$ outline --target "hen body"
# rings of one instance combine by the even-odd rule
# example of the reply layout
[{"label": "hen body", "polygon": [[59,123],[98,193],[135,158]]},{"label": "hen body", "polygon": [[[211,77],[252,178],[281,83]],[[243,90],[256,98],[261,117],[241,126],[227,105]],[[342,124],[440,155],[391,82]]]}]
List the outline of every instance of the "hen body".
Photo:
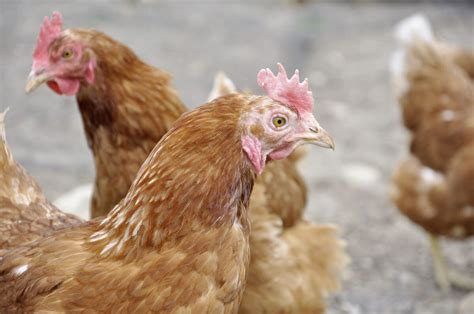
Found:
[{"label": "hen body", "polygon": [[[295,164],[304,153],[304,149],[298,149],[287,159],[268,163],[264,172],[256,181],[250,200],[251,237],[251,258],[248,281],[239,313],[325,313],[325,296],[340,289],[340,277],[348,261],[344,251],[345,244],[339,237],[339,230],[336,226],[311,223],[302,218],[306,201],[306,185],[295,168]],[[236,92],[235,85],[222,73],[216,76],[214,86],[209,99]],[[298,190],[303,193],[283,193],[273,187],[289,186],[291,191]]]},{"label": "hen body", "polygon": [[[210,104],[183,116],[169,133],[155,148],[140,170],[126,197],[104,219],[78,224],[71,228],[55,231],[46,237],[6,252],[0,260],[0,312],[64,312],[77,311],[148,312],[236,313],[240,303],[246,279],[249,260],[248,234],[249,228],[247,209],[254,176],[239,144],[238,124],[241,107],[234,104],[235,98]],[[209,172],[200,165],[207,162],[215,166],[216,171]],[[216,147],[227,152],[226,156],[209,154]],[[221,186],[213,184],[216,176],[221,177]],[[201,149],[194,151],[194,145],[200,145]]]},{"label": "hen body", "polygon": [[[128,48],[102,33],[93,30],[69,29],[63,35],[80,41],[91,48],[97,58],[96,79],[94,84],[82,84],[77,99],[84,123],[87,139],[94,156],[96,168],[96,178],[92,206],[92,217],[102,215],[112,208],[125,194],[139,167],[153,146],[171,126],[175,119],[186,111],[170,84],[169,76],[160,70],[145,64]],[[273,224],[273,228],[255,228],[251,235],[251,251],[257,253],[252,258],[251,274],[254,279],[250,281],[243,301],[242,312],[249,311],[255,313],[257,308],[263,312],[276,310],[286,312],[296,311],[303,304],[307,304],[308,311],[318,312],[324,303],[322,297],[325,293],[338,291],[340,276],[347,259],[336,231],[327,233],[328,226],[317,226],[303,220],[307,190],[293,160],[271,161],[262,176],[257,179],[256,186],[262,186],[265,208],[252,210],[259,201],[253,197],[250,206],[251,222],[256,225]],[[326,251],[332,251],[331,258],[321,257],[321,243],[327,244]],[[290,273],[294,281],[308,288],[304,290],[297,285],[291,285],[286,282]],[[270,292],[267,288],[275,282],[280,284],[278,293]],[[269,236],[277,246],[269,245],[266,240]],[[253,271],[253,265],[266,265],[257,269]],[[283,252],[278,246],[290,247]],[[308,231],[300,232],[303,224]],[[326,265],[319,268],[318,263]],[[313,308],[312,303],[318,304]]]},{"label": "hen body", "polygon": [[[106,213],[118,203],[126,193],[139,168],[153,147],[170,128],[175,120],[187,110],[170,83],[170,76],[161,70],[144,63],[127,47],[97,31],[72,29],[70,33],[72,38],[79,38],[93,48],[99,61],[96,70],[96,83],[91,85],[83,84],[76,98],[83,120],[87,140],[94,156],[96,167],[96,179],[90,217],[94,218]],[[269,174],[258,182],[270,186],[269,190],[275,201],[270,204],[272,212],[279,213],[284,220],[290,220],[284,225],[291,225],[291,221],[301,218],[306,202],[306,186],[294,163],[290,160],[273,161],[274,165],[266,170]],[[117,56],[115,60],[111,53],[111,46]],[[271,182],[274,177],[277,181]]]},{"label": "hen body", "polygon": [[[408,43],[405,53],[405,66],[403,72],[406,88],[400,95],[399,100],[405,125],[411,132],[410,152],[420,161],[410,160],[402,163],[395,177],[395,181],[402,191],[412,190],[415,194],[422,194],[430,209],[423,210],[415,206],[408,208],[405,204],[413,204],[413,202],[405,202],[401,196],[397,201],[405,214],[432,233],[448,236],[463,237],[473,235],[469,206],[474,206],[474,163],[472,158],[474,149],[474,83],[471,79],[467,68],[460,67],[461,64],[470,64],[466,61],[462,62],[456,61],[461,59],[468,60],[469,53],[438,43],[433,40],[428,40],[418,37]],[[429,216],[446,217],[438,220],[428,216],[426,221],[420,220],[420,213],[424,211]],[[458,216],[457,224],[448,223],[448,215]],[[459,218],[463,216],[467,217],[464,224]],[[428,187],[416,188],[417,183]],[[439,225],[442,221],[446,221],[446,226]],[[422,172],[433,174],[423,176]],[[430,181],[429,177],[436,179]],[[464,232],[459,231],[466,228]]]},{"label": "hen body", "polygon": [[68,37],[77,38],[91,46],[98,59],[98,63],[95,72],[96,84],[82,86],[76,97],[82,117],[88,144],[94,154],[96,177],[91,206],[91,217],[95,218],[106,214],[125,196],[139,168],[154,146],[171,127],[174,121],[186,111],[176,92],[170,85],[170,77],[167,73],[143,63],[129,48],[113,40],[104,34],[91,30],[72,29],[68,31]]},{"label": "hen body", "polygon": [[472,78],[472,65],[474,61],[474,55],[470,52],[436,41],[433,37],[428,22],[418,15],[406,21],[399,28],[399,35],[403,38],[404,48],[400,64],[394,74],[399,87],[398,94],[404,123],[411,133],[410,149],[412,156],[401,162],[394,174],[392,197],[401,212],[432,235],[461,239],[474,235],[474,82]]}]

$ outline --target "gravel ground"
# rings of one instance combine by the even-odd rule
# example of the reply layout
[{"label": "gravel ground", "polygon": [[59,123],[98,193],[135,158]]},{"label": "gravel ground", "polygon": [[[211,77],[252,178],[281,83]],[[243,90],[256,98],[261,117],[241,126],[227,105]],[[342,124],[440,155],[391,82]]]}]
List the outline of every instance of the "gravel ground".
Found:
[{"label": "gravel ground", "polygon": [[[42,17],[56,9],[64,13],[65,25],[96,28],[127,44],[147,61],[172,73],[175,78],[174,82],[186,103],[192,108],[203,102],[211,86],[214,73],[222,69],[241,87],[258,91],[254,78],[259,69],[282,61],[289,70],[297,67],[309,78],[317,103],[316,111],[319,120],[335,138],[338,149],[334,152],[312,149],[301,165],[311,191],[307,217],[319,222],[329,222],[341,225],[353,263],[347,273],[343,292],[331,300],[331,313],[458,313],[462,303],[474,313],[473,296],[459,290],[442,294],[435,286],[426,239],[422,232],[398,213],[387,197],[390,175],[398,160],[406,153],[407,135],[401,126],[398,108],[391,93],[388,69],[388,60],[395,47],[392,37],[392,26],[402,18],[421,11],[430,18],[439,37],[473,48],[474,6],[433,4],[317,3],[299,6],[268,2],[264,4],[228,2],[220,5],[211,1],[156,1],[99,1],[95,2],[37,1],[33,2],[0,0],[0,110],[10,107],[7,123],[8,138],[15,156],[39,181],[48,197],[54,199],[77,185],[90,182],[93,178],[92,160],[84,139],[81,123],[73,97],[57,97],[44,87],[28,96],[22,92],[32,59],[31,55]],[[461,243],[443,242],[451,266],[474,277],[474,240]]]}]

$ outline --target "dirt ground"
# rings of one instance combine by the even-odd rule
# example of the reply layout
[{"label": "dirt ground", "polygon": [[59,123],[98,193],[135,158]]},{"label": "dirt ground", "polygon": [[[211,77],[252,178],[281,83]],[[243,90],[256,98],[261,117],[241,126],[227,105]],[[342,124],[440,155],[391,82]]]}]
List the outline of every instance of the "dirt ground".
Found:
[{"label": "dirt ground", "polygon": [[[83,134],[80,118],[73,98],[56,96],[44,87],[29,96],[24,94],[24,85],[31,63],[31,55],[42,18],[57,9],[63,13],[66,26],[96,28],[127,44],[147,61],[173,74],[175,85],[190,108],[203,103],[211,86],[214,73],[223,69],[241,88],[248,88],[260,93],[255,82],[257,71],[264,66],[274,68],[277,61],[284,63],[288,69],[299,68],[303,76],[308,77],[316,99],[316,114],[320,122],[334,136],[337,147],[335,152],[312,148],[301,166],[311,191],[307,216],[315,221],[333,223],[340,226],[347,241],[352,263],[346,275],[343,292],[332,299],[330,313],[458,313],[461,302],[470,296],[464,291],[440,292],[435,285],[426,238],[419,228],[400,215],[387,196],[391,172],[407,149],[407,135],[400,123],[399,111],[391,91],[388,67],[389,58],[395,47],[391,29],[398,20],[420,11],[429,17],[439,37],[473,48],[474,6],[433,4],[395,4],[319,2],[298,6],[277,2],[263,4],[228,2],[221,4],[210,1],[98,1],[94,2],[36,1],[32,2],[0,0],[0,110],[10,107],[7,122],[7,135],[15,157],[37,178],[49,198],[54,199],[75,186],[93,181],[92,161]],[[451,266],[474,278],[474,240],[461,243],[443,242]]]}]

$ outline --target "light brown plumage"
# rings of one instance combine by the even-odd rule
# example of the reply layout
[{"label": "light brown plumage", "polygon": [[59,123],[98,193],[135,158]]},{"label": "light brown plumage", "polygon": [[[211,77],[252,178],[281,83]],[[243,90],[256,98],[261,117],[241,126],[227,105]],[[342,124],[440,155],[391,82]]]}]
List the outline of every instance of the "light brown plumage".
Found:
[{"label": "light brown plumage", "polygon": [[265,186],[261,184],[256,184],[251,197],[250,215],[251,231],[251,258],[248,281],[239,313],[325,313],[325,296],[340,290],[340,277],[348,261],[343,250],[345,244],[340,240],[337,228],[329,225],[318,225],[300,219],[288,228],[284,228],[281,217],[269,211],[269,196],[265,190]]},{"label": "light brown plumage", "polygon": [[405,39],[398,69],[395,73],[404,88],[399,90],[399,102],[401,106],[404,124],[411,132],[410,150],[412,155],[400,163],[394,173],[391,197],[402,213],[429,233],[436,279],[442,290],[448,290],[452,284],[463,288],[474,289],[474,283],[448,270],[438,243],[438,236],[463,239],[474,235],[474,86],[473,75],[474,54],[435,40],[427,20],[420,16],[415,16],[401,23],[398,29],[399,38]]},{"label": "light brown plumage", "polygon": [[[158,141],[170,127],[172,122],[186,110],[169,83],[169,77],[160,70],[145,64],[129,49],[106,35],[96,31],[76,29],[66,30],[59,41],[67,42],[71,40],[79,41],[91,49],[97,60],[95,84],[82,84],[77,99],[82,116],[88,141],[93,152],[96,166],[96,178],[92,209],[92,218],[109,211],[126,192],[141,162],[145,159],[153,144]],[[304,245],[295,245],[294,250],[299,252],[287,251],[288,255],[282,256],[266,248],[267,242],[260,239],[268,235],[252,233],[250,241],[253,252],[268,252],[260,264],[266,264],[265,273],[259,280],[260,272],[252,272],[256,278],[247,286],[260,294],[257,305],[253,302],[257,299],[249,299],[247,308],[261,308],[270,311],[280,308],[291,311],[296,297],[302,302],[310,304],[314,298],[318,311],[324,302],[321,298],[324,291],[336,292],[340,279],[340,272],[326,273],[327,268],[342,269],[347,259],[344,254],[336,232],[330,233],[333,239],[324,243],[331,247],[326,250],[335,252],[328,261],[332,266],[318,268],[313,266],[326,258],[319,255],[319,227],[303,220],[303,214],[306,201],[306,187],[296,167],[296,161],[301,153],[296,153],[296,157],[289,160],[273,161],[269,163],[263,175],[257,179],[257,185],[263,185],[267,215],[256,215],[252,222],[266,224],[265,219],[280,221],[274,231],[267,231],[274,241],[286,246],[292,244],[286,238],[298,237]],[[308,287],[306,294],[299,294],[299,290],[290,284],[280,287],[290,298],[280,299],[280,292],[276,295],[267,289],[269,275],[283,282],[288,273]],[[215,97],[234,90],[226,87],[216,89]],[[306,233],[298,232],[300,224],[305,225],[307,229],[315,229]],[[313,263],[299,264],[296,260],[303,257]],[[262,254],[259,253],[252,259],[257,262]],[[320,280],[329,276],[332,280]],[[61,47],[59,42],[53,47]],[[248,302],[245,296],[242,303]],[[268,230],[262,229],[262,233]]]},{"label": "light brown plumage", "polygon": [[[316,224],[303,219],[307,194],[306,184],[296,168],[296,164],[305,154],[305,147],[299,147],[286,159],[268,163],[262,175],[257,178],[250,201],[249,211],[251,226],[250,242],[251,259],[248,280],[239,313],[325,313],[325,297],[340,290],[342,274],[349,260],[345,253],[345,242],[340,239],[339,231],[336,226]],[[216,77],[209,99],[237,92],[233,82],[220,72]]]},{"label": "light brown plumage", "polygon": [[[282,220],[284,228],[289,228],[295,224],[298,220],[302,219],[306,205],[307,193],[306,185],[296,166],[297,162],[305,156],[305,147],[299,147],[286,159],[275,161],[268,163],[266,168],[262,175],[257,178],[257,185],[262,185],[264,190],[260,195],[265,198],[264,202],[267,210],[271,213],[276,215]],[[235,85],[222,71],[215,75],[214,85],[210,94],[207,100],[212,100],[219,97],[237,92]]]},{"label": "light brown plumage", "polygon": [[[424,166],[440,172],[441,180],[445,182],[433,189],[430,203],[438,214],[428,219],[419,219],[417,211],[422,210],[419,206],[405,207],[401,210],[408,216],[430,232],[436,234],[459,237],[472,235],[472,228],[460,228],[465,224],[469,225],[469,219],[464,223],[459,221],[465,212],[469,212],[468,206],[474,206],[473,191],[474,181],[473,162],[470,158],[474,149],[474,83],[463,69],[458,67],[452,59],[447,58],[436,50],[437,46],[424,42],[414,42],[407,52],[408,67],[407,78],[410,86],[400,99],[405,125],[412,131],[411,150],[412,154],[418,158]],[[395,177],[395,183],[398,185],[404,182],[414,185],[421,179],[411,182],[402,176],[417,176],[420,168],[412,161],[401,165]],[[455,227],[452,221],[458,221],[457,230],[465,229],[463,232],[451,230]],[[397,200],[397,205],[408,204],[407,201]],[[407,168],[414,168],[411,175]],[[399,190],[407,191],[406,185]],[[402,192],[397,198],[404,197]],[[417,190],[411,186],[412,191]],[[450,220],[449,215],[454,216]]]},{"label": "light brown plumage", "polygon": [[474,52],[460,48],[454,47],[450,57],[456,64],[458,66],[473,80],[474,80]]},{"label": "light brown plumage", "polygon": [[415,223],[426,229],[429,233],[454,238],[462,238],[474,234],[474,208],[467,205],[474,194],[473,188],[463,184],[467,176],[472,176],[474,169],[467,169],[464,163],[469,164],[469,159],[474,157],[473,150],[459,155],[463,160],[455,161],[451,169],[452,173],[445,175],[435,172],[429,168],[422,165],[416,157],[407,158],[399,164],[393,176],[394,186],[391,192],[392,199],[400,210]]},{"label": "light brown plumage", "polygon": [[[155,148],[140,170],[126,197],[101,221],[97,220],[54,232],[50,236],[6,252],[0,260],[0,312],[45,312],[49,311],[66,312],[74,311],[149,312],[235,313],[238,308],[247,276],[249,257],[248,235],[249,229],[247,209],[254,178],[250,163],[243,153],[240,141],[242,130],[239,116],[251,102],[249,97],[236,95],[207,105],[182,116],[164,139]],[[212,163],[214,171],[200,165]],[[214,154],[216,150],[227,154]],[[215,184],[217,176],[221,184]]]},{"label": "light brown plumage", "polygon": [[80,219],[60,211],[46,199],[36,181],[27,173],[25,169],[15,162],[7,144],[4,127],[4,119],[5,113],[0,113],[0,256],[8,249],[29,243],[48,234],[57,229],[80,223]]},{"label": "light brown plumage", "polygon": [[171,78],[167,73],[143,63],[129,48],[115,41],[103,33],[90,30],[73,29],[55,43],[59,46],[72,39],[77,39],[93,49],[98,61],[95,71],[95,84],[83,84],[77,96],[77,102],[81,112],[88,143],[94,154],[96,178],[91,207],[91,218],[98,217],[106,214],[124,197],[139,168],[154,146],[171,127],[172,123],[186,110],[170,84]]}]

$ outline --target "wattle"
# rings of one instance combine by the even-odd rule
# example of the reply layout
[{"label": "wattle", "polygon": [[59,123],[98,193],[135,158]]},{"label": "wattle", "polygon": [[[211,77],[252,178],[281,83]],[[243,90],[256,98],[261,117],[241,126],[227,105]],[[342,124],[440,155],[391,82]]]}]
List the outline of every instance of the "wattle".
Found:
[{"label": "wattle", "polygon": [[54,80],[50,81],[47,83],[50,88],[55,92],[61,95],[66,95],[71,96],[76,94],[79,90],[80,86],[80,82],[78,79],[56,78]]},{"label": "wattle", "polygon": [[293,152],[294,148],[294,147],[293,143],[288,143],[271,152],[269,155],[272,160],[278,160],[283,159],[287,157]]},{"label": "wattle", "polygon": [[61,95],[62,93],[60,89],[58,84],[54,81],[48,81],[47,83],[48,87],[58,94]]}]

